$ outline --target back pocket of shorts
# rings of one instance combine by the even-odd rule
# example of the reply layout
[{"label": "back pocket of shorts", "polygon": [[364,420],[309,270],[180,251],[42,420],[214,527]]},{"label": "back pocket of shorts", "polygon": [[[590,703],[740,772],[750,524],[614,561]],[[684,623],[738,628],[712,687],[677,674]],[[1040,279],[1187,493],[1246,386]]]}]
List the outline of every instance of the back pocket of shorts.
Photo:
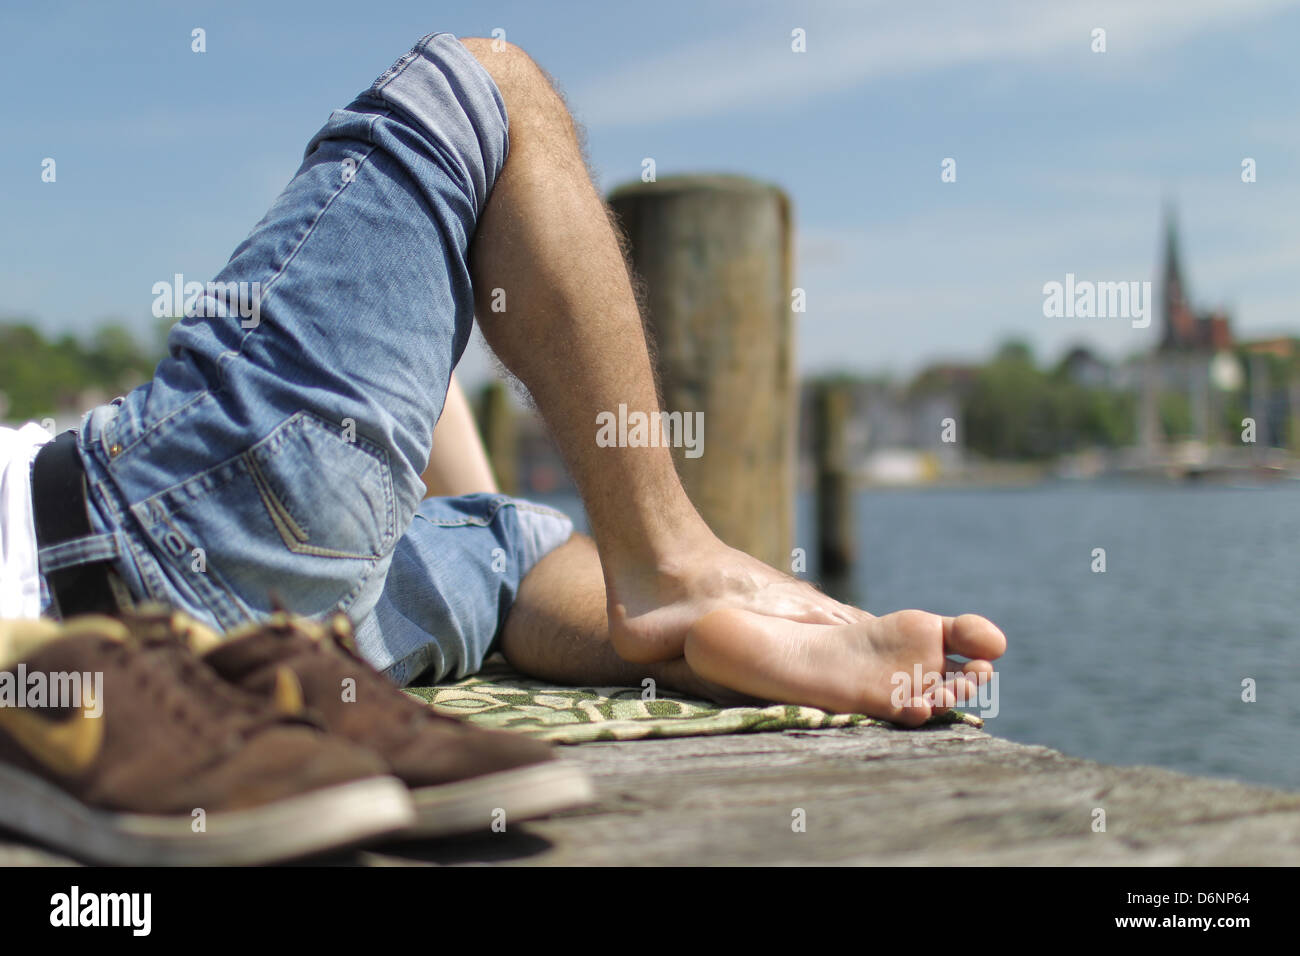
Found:
[{"label": "back pocket of shorts", "polygon": [[294,553],[329,558],[378,558],[391,549],[395,539],[395,516],[392,484],[386,451],[376,444],[355,435],[354,428],[339,426],[306,412],[298,412],[243,455],[266,512],[285,547]]},{"label": "back pocket of shorts", "polygon": [[225,628],[271,605],[273,594],[293,610],[308,615],[352,604],[396,542],[393,486],[385,449],[311,413],[300,412],[283,421],[261,441],[225,461],[132,506],[165,575],[184,598],[206,606]]}]

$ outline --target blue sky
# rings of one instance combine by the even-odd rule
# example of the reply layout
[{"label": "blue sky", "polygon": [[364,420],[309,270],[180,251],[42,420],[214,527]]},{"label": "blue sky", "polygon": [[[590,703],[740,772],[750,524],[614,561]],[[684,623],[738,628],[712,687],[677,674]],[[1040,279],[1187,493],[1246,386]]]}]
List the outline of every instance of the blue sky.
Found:
[{"label": "blue sky", "polygon": [[[1154,279],[1165,199],[1177,203],[1193,301],[1232,310],[1239,335],[1300,334],[1300,128],[1295,109],[1300,85],[1300,4],[1270,0],[1143,2],[742,2],[570,3],[142,2],[69,4],[7,0],[0,16],[0,75],[11,98],[0,145],[0,317],[26,318],[51,331],[86,329],[107,318],[150,330],[151,285],[180,271],[189,279],[211,278],[292,174],[314,129],[428,31],[486,36],[499,27],[556,77],[586,132],[602,189],[639,177],[643,157],[654,157],[659,174],[721,170],[748,174],[784,186],[796,205],[798,284],[808,292],[797,345],[802,370],[910,371],[931,360],[981,358],[1010,334],[1026,338],[1051,359],[1080,340],[1116,357],[1146,346],[1156,327],[1141,332],[1122,319],[1052,319],[1042,316],[1043,284],[1066,276],[1112,281]],[[207,30],[207,53],[190,52],[192,28]],[[57,160],[57,183],[40,182],[44,157]],[[1258,181],[1240,181],[1244,157],[1256,159]],[[957,182],[939,181],[946,156],[957,161]],[[790,51],[794,28],[806,30],[807,53]],[[1095,27],[1106,29],[1106,53],[1090,50]],[[487,367],[475,354],[464,369],[474,379]]]}]

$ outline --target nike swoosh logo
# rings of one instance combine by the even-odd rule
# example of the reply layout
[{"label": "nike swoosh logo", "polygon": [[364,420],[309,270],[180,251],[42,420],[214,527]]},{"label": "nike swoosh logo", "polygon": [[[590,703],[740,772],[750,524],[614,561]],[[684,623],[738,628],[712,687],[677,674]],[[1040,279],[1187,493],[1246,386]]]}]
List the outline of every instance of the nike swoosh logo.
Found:
[{"label": "nike swoosh logo", "polygon": [[100,754],[104,738],[104,717],[88,717],[84,703],[71,718],[60,721],[51,721],[26,708],[12,707],[0,707],[0,728],[36,760],[52,772],[67,776],[78,774],[91,765]]},{"label": "nike swoosh logo", "polygon": [[288,666],[282,666],[276,669],[273,696],[274,705],[280,713],[292,717],[300,715],[304,709],[304,696],[301,684],[294,672]]}]

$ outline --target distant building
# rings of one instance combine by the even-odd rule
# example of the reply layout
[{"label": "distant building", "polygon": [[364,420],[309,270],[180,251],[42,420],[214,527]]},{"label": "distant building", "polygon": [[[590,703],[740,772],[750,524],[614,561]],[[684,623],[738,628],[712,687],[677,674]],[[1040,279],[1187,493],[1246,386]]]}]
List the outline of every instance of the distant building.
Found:
[{"label": "distant building", "polygon": [[[919,377],[926,387],[913,389],[888,380],[859,380],[844,383],[851,396],[852,409],[844,436],[846,455],[852,471],[866,481],[885,484],[909,484],[931,480],[959,470],[964,462],[964,441],[959,384],[974,381],[975,366],[934,366]],[[812,453],[814,383],[805,383],[801,390],[800,430],[801,455],[806,467],[811,467]]]},{"label": "distant building", "polygon": [[1231,348],[1233,343],[1230,318],[1222,308],[1197,314],[1191,305],[1180,259],[1177,230],[1174,217],[1171,211],[1166,214],[1166,235],[1162,281],[1162,337],[1159,348],[1161,352],[1218,351]]},{"label": "distant building", "polygon": [[1245,352],[1251,355],[1266,355],[1285,360],[1290,360],[1300,357],[1300,340],[1292,337],[1282,336],[1239,343],[1239,347]]},{"label": "distant building", "polygon": [[1250,440],[1254,448],[1287,447],[1300,450],[1300,382],[1293,365],[1300,357],[1300,338],[1281,336],[1250,341],[1235,341],[1229,315],[1222,309],[1197,312],[1192,305],[1181,260],[1176,224],[1171,210],[1165,216],[1161,309],[1161,340],[1151,355],[1130,365],[1137,376],[1141,404],[1138,444],[1149,451],[1174,434],[1163,435],[1156,407],[1162,396],[1182,395],[1191,416],[1190,437],[1206,446],[1242,447],[1241,425],[1225,423],[1226,411],[1236,403],[1253,422],[1255,436]]}]

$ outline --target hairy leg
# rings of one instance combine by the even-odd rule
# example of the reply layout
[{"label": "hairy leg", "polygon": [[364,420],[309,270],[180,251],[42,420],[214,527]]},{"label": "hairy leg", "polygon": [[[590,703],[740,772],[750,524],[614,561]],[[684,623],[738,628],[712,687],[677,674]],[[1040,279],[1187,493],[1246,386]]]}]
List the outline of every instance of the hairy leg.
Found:
[{"label": "hairy leg", "polygon": [[470,260],[479,323],[489,345],[532,394],[578,484],[600,555],[606,587],[611,639],[623,658],[644,662],[681,657],[689,625],[710,611],[735,606],[804,622],[839,623],[860,619],[862,614],[722,543],[707,528],[682,489],[667,447],[599,447],[595,442],[597,415],[624,405],[653,414],[659,407],[644,331],[625,261],[605,207],[587,174],[573,121],[543,72],[518,47],[469,38],[464,43],[494,78],[507,107],[510,143],[508,158],[477,225]]},{"label": "hairy leg", "polygon": [[477,227],[470,258],[479,325],[496,355],[529,388],[577,480],[601,554],[607,559],[652,549],[655,543],[700,523],[676,476],[669,452],[664,448],[598,449],[595,443],[597,413],[627,403],[630,408],[656,409],[657,397],[642,326],[625,263],[603,203],[587,174],[573,123],[558,94],[527,55],[506,43],[496,51],[490,41],[463,40],[494,77],[507,105],[510,145],[507,161]]},{"label": "hairy leg", "polygon": [[596,547],[590,538],[576,533],[563,545],[546,555],[525,577],[506,620],[501,638],[501,650],[513,666],[527,675],[561,684],[593,686],[641,686],[648,677],[660,687],[727,704],[749,702],[748,697],[698,677],[683,658],[648,664],[631,663],[621,658],[610,644],[602,570]]},{"label": "hairy leg", "polygon": [[[716,539],[695,510],[678,480],[668,449],[661,447],[599,447],[595,441],[598,416],[621,405],[653,414],[659,406],[643,329],[627,267],[605,207],[587,175],[574,123],[547,77],[525,53],[510,45],[471,39],[462,42],[493,77],[507,107],[510,143],[508,158],[478,223],[469,256],[480,328],[499,358],[529,388],[576,481],[590,520],[603,584],[608,643],[620,659],[641,665],[673,662],[689,653],[696,675],[755,696],[850,709],[914,723],[951,703],[950,687],[933,688],[896,706],[888,695],[891,670],[942,661],[948,653],[979,658],[978,670],[1003,652],[1006,638],[990,622],[969,614],[955,627],[925,612],[879,618],[840,603]],[[823,683],[867,684],[866,693],[829,692]],[[552,633],[564,632],[565,610],[547,621]],[[588,602],[580,611],[594,627],[598,614]],[[542,598],[529,600],[533,610],[546,606]],[[594,586],[581,600],[597,600]],[[514,640],[516,657],[528,653]]]}]

